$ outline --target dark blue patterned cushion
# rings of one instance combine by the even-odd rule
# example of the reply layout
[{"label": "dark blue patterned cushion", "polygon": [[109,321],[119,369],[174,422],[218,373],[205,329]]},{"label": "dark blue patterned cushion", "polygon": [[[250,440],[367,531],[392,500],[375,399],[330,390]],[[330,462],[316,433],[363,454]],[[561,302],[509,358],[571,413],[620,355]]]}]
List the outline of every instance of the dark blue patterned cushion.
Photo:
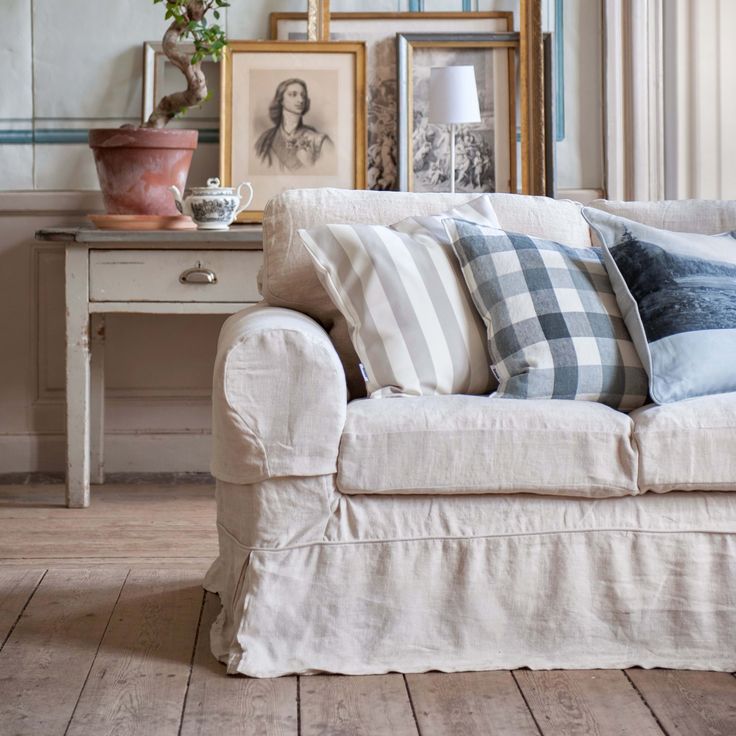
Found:
[{"label": "dark blue patterned cushion", "polygon": [[707,235],[667,231],[648,226],[592,208],[583,208],[583,214],[605,244],[605,260],[618,302],[639,354],[649,376],[650,394],[656,403],[667,403],[696,396],[736,391],[736,249],[735,234]]}]

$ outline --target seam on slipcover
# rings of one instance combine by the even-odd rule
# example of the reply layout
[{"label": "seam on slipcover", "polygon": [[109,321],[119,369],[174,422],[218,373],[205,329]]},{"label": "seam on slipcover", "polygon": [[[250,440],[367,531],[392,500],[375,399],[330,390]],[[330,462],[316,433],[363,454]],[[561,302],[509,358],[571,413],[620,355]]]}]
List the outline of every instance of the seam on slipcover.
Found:
[{"label": "seam on slipcover", "polygon": [[234,405],[230,397],[228,390],[228,383],[227,376],[231,357],[236,347],[240,346],[244,342],[248,335],[239,338],[236,344],[230,347],[226,354],[223,369],[223,374],[222,388],[225,401],[229,409],[238,417],[242,424],[244,429],[252,436],[263,457],[263,463],[267,474],[270,475],[268,463],[268,456],[264,446],[260,438],[243,417],[240,412]]},{"label": "seam on slipcover", "polygon": [[[617,437],[625,437],[619,433],[611,432],[605,430],[569,429],[564,428],[534,429],[517,426],[515,427],[485,427],[468,429],[460,427],[451,429],[452,433],[477,433],[485,435],[492,432],[516,432],[523,435],[534,434],[547,434],[563,431],[570,434],[589,435],[597,435]],[[447,427],[434,429],[430,428],[411,431],[400,430],[402,429],[371,432],[350,431],[344,432],[343,436],[359,439],[398,435],[402,436],[411,435],[422,435],[430,433],[448,433]],[[633,433],[627,433],[627,437],[631,438]],[[479,394],[477,398],[488,398]],[[489,405],[492,400],[489,398]]]},{"label": "seam on slipcover", "polygon": [[522,537],[555,536],[569,534],[594,534],[615,532],[620,533],[661,535],[682,534],[736,535],[736,530],[729,531],[698,529],[652,530],[646,529],[609,527],[605,528],[593,528],[569,530],[553,530],[534,532],[501,533],[472,536],[426,536],[409,538],[369,539],[338,541],[323,540],[280,547],[251,547],[242,544],[219,520],[216,525],[239,547],[250,552],[281,552],[312,547],[329,547],[405,543],[432,541],[470,541]]},{"label": "seam on slipcover", "polygon": [[[390,495],[394,493],[401,493],[401,495],[434,495],[425,491],[447,488],[458,488],[457,483],[442,485],[436,484],[426,487],[406,486],[408,487],[392,485],[390,488],[372,489],[351,489],[341,486],[338,481],[338,489],[341,493],[348,495]],[[542,489],[555,488],[559,486],[536,486],[530,485],[526,486],[524,491],[511,491],[507,490],[487,491],[488,485],[462,485],[457,493],[442,494],[446,496],[462,495],[469,493],[473,495],[504,495],[535,494],[548,496],[569,497],[569,494],[549,493],[541,493]],[[565,483],[565,489],[583,488],[596,490],[601,489],[615,489],[627,491],[626,496],[632,496],[641,495],[636,480],[633,486],[614,485],[609,483],[600,485]],[[573,496],[573,498],[616,498],[622,496],[607,496],[603,497],[591,496]],[[465,489],[480,489],[480,493],[476,494]],[[340,472],[338,469],[338,480]]]},{"label": "seam on slipcover", "polygon": [[667,493],[673,491],[693,492],[704,491],[729,492],[736,492],[736,481],[709,481],[707,482],[701,481],[689,483],[673,482],[662,482],[650,484],[645,492],[658,493]]},{"label": "seam on slipcover", "polygon": [[[690,434],[695,431],[705,430],[710,431],[720,431],[733,433],[736,432],[736,426],[699,426],[687,427],[678,427],[667,429],[639,429],[635,427],[634,434],[639,434],[643,436],[647,434],[663,434],[670,435],[684,433]],[[711,394],[713,397],[715,394]]]},{"label": "seam on slipcover", "polygon": [[[307,473],[301,470],[294,472],[293,469],[288,473],[277,473],[273,475],[264,474],[262,473],[256,476],[228,475],[219,471],[211,473],[215,479],[235,485],[252,485],[269,480],[291,477],[318,477],[324,475],[335,475],[336,471],[336,458],[331,469],[315,473],[313,472]],[[308,460],[312,461],[316,455],[296,455],[291,458],[300,462]]]},{"label": "seam on slipcover", "polygon": [[644,456],[639,438],[636,431],[636,425],[634,421],[634,428],[631,435],[632,446],[636,454],[636,483],[639,494],[643,494],[647,491],[642,486]]}]

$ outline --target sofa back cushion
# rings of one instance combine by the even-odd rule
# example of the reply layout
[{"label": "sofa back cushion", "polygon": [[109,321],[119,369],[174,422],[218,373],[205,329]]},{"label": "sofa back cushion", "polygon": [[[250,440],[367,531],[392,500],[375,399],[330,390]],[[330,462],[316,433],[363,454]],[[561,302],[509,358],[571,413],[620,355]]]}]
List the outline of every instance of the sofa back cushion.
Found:
[{"label": "sofa back cushion", "polygon": [[[430,194],[344,190],[324,188],[292,190],[283,193],[269,202],[265,210],[263,223],[264,261],[262,273],[262,294],[266,303],[303,312],[320,322],[329,333],[345,368],[350,394],[353,398],[365,395],[365,386],[358,367],[358,359],[350,340],[347,324],[320,282],[312,260],[298,234],[299,229],[334,223],[390,225],[408,217],[437,214],[476,198],[478,194]],[[580,214],[580,205],[569,201],[507,194],[492,194],[491,201],[502,228],[550,238],[575,247],[590,246],[589,227]]]},{"label": "sofa back cushion", "polygon": [[[706,234],[716,234],[736,229],[736,200],[683,200],[640,202],[611,201],[600,199],[591,202],[589,206],[646,225],[666,230]],[[596,237],[597,245],[601,244]]]}]

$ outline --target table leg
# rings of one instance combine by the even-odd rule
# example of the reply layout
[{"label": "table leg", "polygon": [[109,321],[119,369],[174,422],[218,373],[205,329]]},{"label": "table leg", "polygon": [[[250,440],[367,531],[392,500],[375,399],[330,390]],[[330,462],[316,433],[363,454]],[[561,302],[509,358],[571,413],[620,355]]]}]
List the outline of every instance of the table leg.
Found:
[{"label": "table leg", "polygon": [[91,484],[104,484],[104,417],[105,397],[104,364],[105,330],[106,326],[104,314],[93,314],[90,319],[91,339],[90,357],[91,361],[90,372],[91,377],[90,394],[90,422],[91,444],[90,457],[91,473]]},{"label": "table leg", "polygon": [[66,249],[66,400],[67,461],[66,496],[67,506],[76,508],[87,507],[90,501],[89,474],[90,470],[90,356],[88,294],[88,253],[86,248],[69,245]]}]

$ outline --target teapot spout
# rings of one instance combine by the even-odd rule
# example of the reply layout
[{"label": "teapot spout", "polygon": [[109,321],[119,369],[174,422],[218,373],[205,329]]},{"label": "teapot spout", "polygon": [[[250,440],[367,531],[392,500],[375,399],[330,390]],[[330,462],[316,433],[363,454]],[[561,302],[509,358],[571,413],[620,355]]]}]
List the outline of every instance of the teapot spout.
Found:
[{"label": "teapot spout", "polygon": [[182,195],[179,189],[174,185],[172,185],[167,188],[172,192],[177,210],[182,214],[186,214],[184,211],[184,203],[182,200]]}]

